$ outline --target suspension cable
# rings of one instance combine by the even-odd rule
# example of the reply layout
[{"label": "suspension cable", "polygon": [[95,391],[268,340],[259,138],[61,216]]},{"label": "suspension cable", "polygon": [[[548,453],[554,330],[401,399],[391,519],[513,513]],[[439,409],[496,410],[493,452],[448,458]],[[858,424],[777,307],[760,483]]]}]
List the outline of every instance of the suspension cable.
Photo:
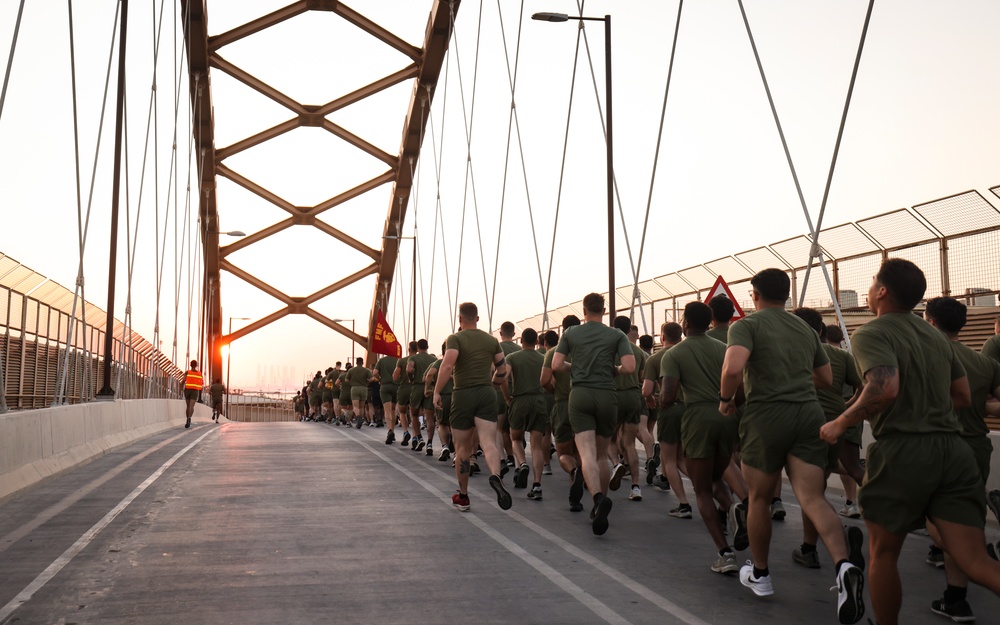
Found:
[{"label": "suspension cable", "polygon": [[19,30],[22,18],[25,0],[21,0],[19,7],[14,30],[3,83],[2,90],[0,90],[0,118],[2,118],[2,113],[4,109],[4,105],[10,77],[14,55],[19,34]]}]

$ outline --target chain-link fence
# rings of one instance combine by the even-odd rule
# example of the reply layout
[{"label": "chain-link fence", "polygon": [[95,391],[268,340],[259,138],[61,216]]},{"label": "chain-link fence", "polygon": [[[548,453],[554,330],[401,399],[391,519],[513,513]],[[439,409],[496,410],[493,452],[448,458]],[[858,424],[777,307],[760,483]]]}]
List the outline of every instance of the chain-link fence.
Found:
[{"label": "chain-link fence", "polygon": [[[6,256],[0,256],[0,390],[0,410],[37,408],[66,403],[77,403],[94,399],[96,391],[102,387],[106,312],[77,298],[67,289]],[[112,383],[117,399],[180,398],[182,371],[145,339],[116,320],[114,329]]]}]

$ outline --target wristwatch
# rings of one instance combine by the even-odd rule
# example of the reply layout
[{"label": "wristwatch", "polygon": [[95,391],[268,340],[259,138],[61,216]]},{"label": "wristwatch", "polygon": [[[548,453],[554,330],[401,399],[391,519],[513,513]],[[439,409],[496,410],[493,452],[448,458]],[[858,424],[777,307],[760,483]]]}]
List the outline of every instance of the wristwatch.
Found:
[{"label": "wristwatch", "polygon": [[720,392],[719,394],[719,398],[720,402],[724,403],[728,403],[732,401],[734,397],[728,397],[730,398],[723,397]]}]

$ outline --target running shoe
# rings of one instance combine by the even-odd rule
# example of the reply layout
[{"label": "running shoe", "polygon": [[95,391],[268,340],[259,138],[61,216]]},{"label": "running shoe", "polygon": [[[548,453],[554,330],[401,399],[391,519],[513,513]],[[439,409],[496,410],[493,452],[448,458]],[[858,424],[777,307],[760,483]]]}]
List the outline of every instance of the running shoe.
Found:
[{"label": "running shoe", "polygon": [[654,446],[653,459],[658,467],[660,463],[660,443],[655,441]]},{"label": "running shoe", "polygon": [[542,490],[540,485],[533,485],[527,495],[527,499],[538,501],[542,500]]},{"label": "running shoe", "polygon": [[393,430],[388,430],[385,442],[386,445],[390,445],[394,443],[395,441],[395,435]]},{"label": "running shoe", "polygon": [[617,491],[620,487],[622,478],[623,478],[627,470],[624,464],[618,463],[613,468],[609,484],[609,489],[612,491]]},{"label": "running shoe", "polygon": [[670,487],[668,479],[662,475],[656,475],[651,484],[664,491],[669,491]]},{"label": "running shoe", "polygon": [[581,467],[577,467],[573,471],[571,475],[573,481],[569,493],[569,500],[572,511],[582,511],[582,501],[584,486],[584,480]]},{"label": "running shoe", "polygon": [[646,461],[646,481],[647,485],[652,485],[653,481],[656,476],[657,467],[652,457]]},{"label": "running shoe", "polygon": [[641,491],[639,485],[633,484],[630,489],[629,500],[634,501],[642,501],[642,496]]},{"label": "running shoe", "polygon": [[595,505],[591,514],[592,518],[592,530],[595,535],[603,535],[609,528],[608,516],[612,508],[613,504],[612,500],[608,497],[603,495],[598,495]]},{"label": "running shoe", "polygon": [[953,621],[959,623],[970,623],[975,622],[975,617],[967,600],[962,600],[958,602],[949,604],[945,603],[944,599],[931,601],[931,611],[935,613],[949,618]]},{"label": "running shoe", "polygon": [[987,502],[988,506],[1000,523],[1000,490],[995,490],[988,491],[987,496]]},{"label": "running shoe", "polygon": [[543,466],[543,470],[542,474],[545,475],[552,475],[553,473],[550,464],[544,464]]},{"label": "running shoe", "polygon": [[854,519],[860,518],[861,516],[859,509],[856,503],[852,502],[851,504],[846,504],[838,511],[841,516],[843,516]]},{"label": "running shoe", "polygon": [[848,561],[863,571],[865,568],[865,564],[863,548],[864,535],[861,529],[855,526],[845,526],[846,540],[848,548]]},{"label": "running shoe", "polygon": [[516,464],[515,460],[513,456],[507,456],[507,457],[504,462],[507,466],[507,467],[512,469],[515,468]]},{"label": "running shoe", "polygon": [[668,511],[668,515],[675,518],[688,519],[692,519],[692,509],[689,503],[681,503],[676,507]]},{"label": "running shoe", "polygon": [[801,546],[794,548],[792,554],[792,558],[794,562],[807,568],[816,569],[821,567],[818,556],[818,553],[815,548],[807,552],[803,551]]},{"label": "running shoe", "polygon": [[411,437],[410,433],[408,431],[404,431],[404,434],[402,439],[401,440],[401,446],[405,447],[409,444]]},{"label": "running shoe", "polygon": [[944,568],[944,554],[942,550],[933,545],[929,549],[928,553],[925,559],[926,563],[937,568]]},{"label": "running shoe", "polygon": [[747,531],[747,513],[741,502],[737,502],[730,506],[728,527],[733,533],[733,547],[738,551],[746,550],[749,546],[749,541]]},{"label": "running shoe", "polygon": [[740,570],[740,580],[743,585],[751,589],[756,595],[761,597],[774,595],[772,580],[770,575],[766,575],[762,577],[758,578],[753,575],[753,566],[751,561],[748,561]]},{"label": "running shoe", "polygon": [[411,449],[414,451],[421,451],[424,447],[424,442],[421,436],[419,435],[411,440]]},{"label": "running shoe", "polygon": [[526,463],[522,463],[516,470],[514,473],[513,483],[515,488],[526,488],[530,470]]},{"label": "running shoe", "polygon": [[509,471],[510,470],[505,461],[501,461],[500,466],[500,472],[499,474],[501,478],[505,477],[506,475]]},{"label": "running shoe", "polygon": [[450,455],[451,451],[447,446],[443,447],[439,456],[438,460],[442,462],[449,460]]},{"label": "running shoe", "polygon": [[469,472],[470,476],[480,473],[481,469],[476,461],[470,461]]},{"label": "running shoe", "polygon": [[427,456],[432,456],[434,455],[432,447],[430,443],[428,443],[425,450]]},{"label": "running shoe", "polygon": [[364,421],[362,416],[359,415],[356,420],[356,421],[355,425],[356,429],[361,429]]},{"label": "running shoe", "polygon": [[185,429],[189,429],[191,426],[191,417],[187,417],[185,427]]},{"label": "running shoe", "polygon": [[740,571],[740,566],[736,561],[735,556],[732,551],[727,551],[720,555],[719,555],[711,567],[712,571],[717,573],[726,574]]},{"label": "running shoe", "polygon": [[454,507],[459,510],[465,512],[469,511],[471,507],[470,499],[467,494],[463,495],[460,493],[455,493],[452,497],[452,502]]},{"label": "running shoe", "polygon": [[838,617],[840,624],[851,625],[860,621],[865,612],[863,593],[864,579],[862,571],[852,564],[846,563],[841,565],[837,575],[837,585],[833,588],[838,591]]},{"label": "running shoe", "polygon": [[780,521],[784,521],[786,514],[784,507],[780,499],[775,499],[771,504],[770,508],[772,520]]},{"label": "running shoe", "polygon": [[489,479],[489,484],[497,494],[497,502],[500,508],[504,510],[509,510],[512,506],[512,499],[509,493],[504,487],[500,477],[496,475],[491,475]]}]

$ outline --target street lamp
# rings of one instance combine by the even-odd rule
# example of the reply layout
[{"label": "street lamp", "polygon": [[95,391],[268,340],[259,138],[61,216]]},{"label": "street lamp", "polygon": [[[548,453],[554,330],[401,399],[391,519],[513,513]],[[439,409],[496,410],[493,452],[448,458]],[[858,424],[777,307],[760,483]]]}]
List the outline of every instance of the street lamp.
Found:
[{"label": "street lamp", "polygon": [[[355,319],[334,319],[331,321],[338,323],[342,323],[348,321],[350,321],[352,325],[352,333],[356,334],[355,327]],[[356,341],[352,337],[351,342],[352,348],[351,365],[354,365]]]},{"label": "street lamp", "polygon": [[[231,358],[232,344],[230,339],[227,352],[226,381],[226,415],[229,419],[230,389],[230,378]],[[250,318],[230,317],[229,322],[229,330],[228,334],[232,335],[232,324],[233,320],[250,320]]]},{"label": "street lamp", "polygon": [[608,272],[609,288],[607,305],[609,313],[609,319],[613,320],[616,313],[615,301],[614,242],[614,192],[612,116],[612,77],[611,54],[611,15],[606,15],[602,18],[594,17],[576,16],[560,13],[540,12],[532,15],[532,20],[552,22],[565,22],[571,19],[581,21],[603,21],[605,25],[606,111],[607,185]]}]

